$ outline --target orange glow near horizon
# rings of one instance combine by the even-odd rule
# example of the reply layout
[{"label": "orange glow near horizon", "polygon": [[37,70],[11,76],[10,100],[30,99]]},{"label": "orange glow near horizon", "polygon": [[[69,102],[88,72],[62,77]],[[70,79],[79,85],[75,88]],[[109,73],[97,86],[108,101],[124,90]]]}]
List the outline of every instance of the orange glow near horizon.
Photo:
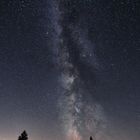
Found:
[{"label": "orange glow near horizon", "polygon": [[68,140],[82,140],[80,135],[77,131],[76,129],[72,130],[69,130],[68,135]]}]

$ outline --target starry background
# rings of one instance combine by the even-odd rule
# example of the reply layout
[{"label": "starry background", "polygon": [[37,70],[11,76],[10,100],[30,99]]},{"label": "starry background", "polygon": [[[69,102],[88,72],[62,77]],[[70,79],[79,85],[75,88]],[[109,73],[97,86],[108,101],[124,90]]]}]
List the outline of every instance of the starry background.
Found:
[{"label": "starry background", "polygon": [[[16,139],[22,130],[26,129],[30,136],[30,140],[62,139],[61,129],[58,114],[59,110],[57,104],[59,94],[56,87],[60,84],[58,80],[59,73],[54,62],[54,58],[52,50],[53,35],[54,31],[51,19],[52,14],[50,8],[50,2],[46,0],[1,0],[0,3],[0,140],[12,140]],[[102,105],[109,121],[108,128],[111,134],[108,134],[114,139],[131,139],[135,140],[140,138],[140,84],[140,18],[140,5],[138,0],[84,0],[70,1],[68,0],[69,3],[66,15],[68,15],[68,22],[78,26],[87,30],[87,38],[93,43],[99,69],[94,72],[95,80],[90,80],[90,84],[87,88],[94,86],[92,97]],[[88,69],[84,68],[85,74],[83,81],[90,79]],[[92,63],[93,59],[89,59],[90,63]],[[82,71],[81,66],[78,71]],[[78,25],[80,20],[82,24]]]}]

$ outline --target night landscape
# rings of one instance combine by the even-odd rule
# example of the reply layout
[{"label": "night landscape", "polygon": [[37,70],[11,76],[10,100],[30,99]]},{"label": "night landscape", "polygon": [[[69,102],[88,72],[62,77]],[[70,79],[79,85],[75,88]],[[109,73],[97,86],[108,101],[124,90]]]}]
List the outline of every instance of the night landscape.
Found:
[{"label": "night landscape", "polygon": [[0,0],[0,140],[140,140],[140,4],[139,0]]}]

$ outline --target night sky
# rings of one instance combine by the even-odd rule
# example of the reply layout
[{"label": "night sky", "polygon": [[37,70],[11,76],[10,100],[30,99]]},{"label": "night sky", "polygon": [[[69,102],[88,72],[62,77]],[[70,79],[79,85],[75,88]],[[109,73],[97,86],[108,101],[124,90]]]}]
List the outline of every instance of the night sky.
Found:
[{"label": "night sky", "polygon": [[140,139],[140,4],[139,0],[0,0],[0,140],[16,140],[22,131],[26,130],[29,136],[29,140],[88,140],[91,134],[95,140],[136,140]]}]

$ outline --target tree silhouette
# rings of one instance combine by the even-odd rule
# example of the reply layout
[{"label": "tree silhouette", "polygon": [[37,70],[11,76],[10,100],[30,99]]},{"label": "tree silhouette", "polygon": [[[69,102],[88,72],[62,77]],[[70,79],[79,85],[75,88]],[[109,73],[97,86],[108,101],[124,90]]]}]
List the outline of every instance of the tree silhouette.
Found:
[{"label": "tree silhouette", "polygon": [[93,140],[92,136],[90,136],[90,140]]},{"label": "tree silhouette", "polygon": [[28,140],[28,135],[26,131],[24,130],[19,137],[18,140]]}]

